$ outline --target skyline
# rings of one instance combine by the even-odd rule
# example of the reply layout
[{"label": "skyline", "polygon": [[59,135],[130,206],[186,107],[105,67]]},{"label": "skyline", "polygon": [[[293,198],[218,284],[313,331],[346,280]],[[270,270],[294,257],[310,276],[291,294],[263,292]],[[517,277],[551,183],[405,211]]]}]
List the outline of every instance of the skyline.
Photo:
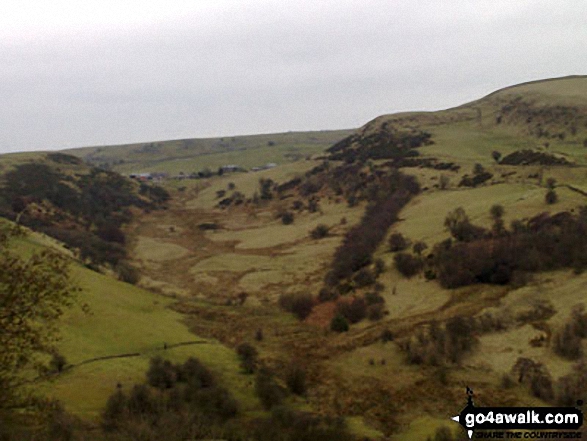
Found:
[{"label": "skyline", "polygon": [[528,81],[585,73],[587,30],[581,19],[587,15],[587,3],[575,0],[563,0],[554,7],[544,1],[440,1],[367,1],[282,2],[262,0],[239,2],[230,0],[214,1],[138,2],[90,1],[82,3],[61,0],[48,4],[37,1],[19,2],[8,0],[0,5],[0,91],[0,152],[59,149],[174,139],[215,137],[296,131],[348,129],[358,127],[379,115],[398,112],[439,110],[464,104],[502,88]]}]

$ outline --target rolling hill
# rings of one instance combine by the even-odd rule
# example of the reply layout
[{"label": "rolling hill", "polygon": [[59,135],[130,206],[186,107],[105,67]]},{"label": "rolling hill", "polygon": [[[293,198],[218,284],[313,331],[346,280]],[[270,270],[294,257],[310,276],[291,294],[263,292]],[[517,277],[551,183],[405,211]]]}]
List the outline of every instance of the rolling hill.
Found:
[{"label": "rolling hill", "polygon": [[337,131],[298,132],[202,139],[192,139],[161,141],[115,146],[90,147],[66,150],[68,154],[78,156],[88,163],[125,174],[149,172],[160,172],[176,175],[180,173],[190,174],[207,169],[215,171],[221,166],[233,164],[248,169],[270,163],[282,164],[296,161],[323,151],[327,147],[350,133],[350,129]]},{"label": "rolling hill", "polygon": [[[81,267],[76,272],[95,315],[88,319],[73,311],[64,322],[61,352],[73,363],[113,353],[141,353],[138,357],[81,365],[42,385],[44,392],[61,400],[68,411],[84,417],[96,417],[106,403],[107,393],[118,382],[141,381],[150,354],[164,355],[176,362],[194,354],[219,374],[245,409],[240,421],[249,423],[272,414],[261,405],[251,376],[240,370],[235,350],[245,342],[257,348],[259,365],[273,373],[276,383],[286,389],[293,367],[304,370],[306,388],[302,398],[291,394],[284,403],[299,411],[344,418],[349,431],[358,438],[403,440],[462,439],[463,434],[449,418],[465,405],[465,385],[473,388],[479,406],[521,406],[563,404],[586,395],[583,366],[587,316],[583,311],[587,264],[585,243],[587,192],[587,76],[578,76],[514,85],[453,109],[379,116],[357,130],[307,135],[277,135],[219,140],[159,143],[83,149],[67,152],[121,172],[164,171],[186,173],[233,163],[247,168],[273,161],[279,166],[255,172],[236,172],[196,179],[169,179],[158,182],[170,193],[164,209],[148,210],[124,223],[126,253],[141,277],[134,287]],[[193,340],[206,342],[164,353],[162,344]],[[288,156],[287,163],[267,154],[284,156],[295,148],[300,157]],[[91,400],[78,392],[87,387]],[[246,150],[238,151],[239,139]]]}]

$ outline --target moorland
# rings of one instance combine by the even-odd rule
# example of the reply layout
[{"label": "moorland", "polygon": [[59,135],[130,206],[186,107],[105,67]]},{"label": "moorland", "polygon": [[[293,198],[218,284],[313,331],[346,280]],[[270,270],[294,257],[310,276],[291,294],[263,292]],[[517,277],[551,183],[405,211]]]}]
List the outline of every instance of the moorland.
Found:
[{"label": "moorland", "polygon": [[31,439],[37,431],[46,439],[332,439],[457,440],[467,436],[450,418],[466,404],[465,386],[472,388],[479,406],[572,405],[587,392],[585,361],[587,257],[587,77],[577,76],[526,83],[502,89],[471,103],[441,111],[381,115],[357,130],[278,134],[203,140],[162,141],[120,146],[91,147],[50,153],[15,154],[0,156],[1,214],[5,225],[19,224],[27,233],[10,239],[6,247],[22,260],[49,249],[69,262],[71,284],[79,288],[72,304],[55,323],[60,337],[49,354],[36,357],[43,370],[19,366],[19,397],[33,393],[49,400],[20,412],[6,411],[2,430],[12,439]]}]

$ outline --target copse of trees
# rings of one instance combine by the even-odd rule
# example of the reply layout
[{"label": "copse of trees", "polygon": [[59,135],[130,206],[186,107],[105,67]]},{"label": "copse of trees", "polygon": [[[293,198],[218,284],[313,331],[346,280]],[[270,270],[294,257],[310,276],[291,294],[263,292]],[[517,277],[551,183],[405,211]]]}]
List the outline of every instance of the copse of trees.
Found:
[{"label": "copse of trees", "polygon": [[[151,360],[147,375],[148,383],[135,385],[126,391],[120,385],[109,398],[101,418],[103,433],[97,435],[99,439],[126,440],[154,440],[181,441],[189,439],[219,439],[272,441],[276,439],[287,441],[330,439],[345,441],[355,439],[348,432],[344,419],[292,410],[283,402],[287,392],[279,383],[271,371],[262,366],[255,375],[255,391],[265,409],[270,411],[270,416],[241,419],[238,404],[229,391],[220,385],[211,371],[196,358],[191,358],[182,364],[173,364],[160,358]],[[299,368],[290,370],[287,383],[290,391],[302,395],[305,391],[305,374]],[[71,431],[61,430],[62,436],[49,439],[74,439]],[[57,429],[69,429],[60,425]],[[92,431],[92,440],[96,434]]]},{"label": "copse of trees", "polygon": [[349,230],[344,239],[342,245],[336,249],[331,268],[325,280],[327,286],[336,286],[342,279],[349,278],[355,272],[371,263],[373,253],[384,238],[388,229],[397,218],[398,213],[414,194],[418,193],[419,186],[415,178],[393,171],[388,177],[377,198],[367,208],[359,224]]},{"label": "copse of trees", "polygon": [[433,143],[430,133],[418,130],[399,130],[390,125],[386,125],[381,127],[379,131],[366,135],[360,135],[354,134],[342,140],[331,147],[327,151],[330,155],[329,160],[341,160],[347,163],[364,162],[370,159],[393,159],[407,157],[418,156],[419,154],[416,149],[424,145],[429,145]]},{"label": "copse of trees", "polygon": [[286,396],[286,392],[275,380],[273,373],[267,368],[263,367],[258,370],[255,377],[255,391],[260,400],[263,407],[268,410],[281,404]]},{"label": "copse of trees", "polygon": [[343,299],[337,303],[337,314],[345,318],[349,322],[353,324],[357,323],[365,318],[367,311],[367,304],[362,297],[356,297],[349,301]]},{"label": "copse of trees", "polygon": [[474,324],[472,320],[460,317],[454,317],[447,321],[443,326],[436,322],[431,322],[429,325],[418,328],[415,335],[400,342],[400,347],[405,351],[408,361],[413,364],[422,364],[436,366],[458,363],[462,360],[463,356],[472,351],[477,343],[477,339],[474,334]]},{"label": "copse of trees", "polygon": [[473,176],[466,175],[460,180],[459,186],[476,187],[481,184],[492,178],[493,176],[491,173],[484,169],[484,167],[480,164],[475,164],[473,171]]},{"label": "copse of trees", "polygon": [[230,437],[231,429],[225,424],[238,414],[238,404],[229,392],[217,383],[212,373],[198,359],[190,358],[182,365],[175,365],[158,358],[151,360],[147,374],[148,384],[135,384],[128,393],[119,388],[108,400],[102,416],[102,427],[109,435],[124,434],[131,439],[167,439],[174,440],[217,437]]},{"label": "copse of trees", "polygon": [[350,434],[345,421],[342,417],[334,417],[326,415],[317,415],[307,412],[296,411],[284,406],[275,406],[271,412],[271,416],[267,419],[259,421],[251,436],[245,439],[252,439],[260,441],[272,441],[276,440],[289,441],[331,440],[344,441],[350,441],[356,438]]},{"label": "copse of trees", "polygon": [[566,322],[554,334],[551,341],[552,348],[555,353],[560,356],[572,360],[580,359],[583,353],[582,348],[582,339],[587,338],[587,315],[583,304],[578,304],[572,310],[570,316]]},{"label": "copse of trees", "polygon": [[323,238],[327,236],[328,236],[329,231],[329,227],[324,224],[320,224],[310,231],[310,237],[315,240]]},{"label": "copse of trees", "polygon": [[311,294],[291,294],[287,293],[281,295],[278,302],[279,302],[280,307],[286,311],[293,313],[299,320],[304,320],[312,311],[315,301]]},{"label": "copse of trees", "polygon": [[389,247],[389,251],[393,252],[402,251],[406,249],[409,245],[409,241],[400,233],[394,233],[390,235],[388,242]]},{"label": "copse of trees", "polygon": [[459,207],[448,214],[445,220],[444,225],[449,231],[452,237],[459,241],[468,242],[480,238],[485,234],[485,230],[472,224],[463,207]]},{"label": "copse of trees", "polygon": [[405,252],[401,252],[394,255],[394,260],[395,266],[400,273],[404,276],[409,278],[419,273],[423,267],[423,263],[421,258]]},{"label": "copse of trees", "polygon": [[544,213],[524,222],[520,221],[513,222],[511,231],[505,231],[499,235],[493,234],[471,224],[462,209],[448,215],[446,223],[456,241],[448,240],[436,245],[433,250],[434,259],[433,264],[435,273],[442,286],[452,288],[478,283],[506,284],[510,282],[515,272],[534,272],[569,267],[579,271],[587,267],[587,209],[583,207],[578,214],[563,212],[551,216]]}]

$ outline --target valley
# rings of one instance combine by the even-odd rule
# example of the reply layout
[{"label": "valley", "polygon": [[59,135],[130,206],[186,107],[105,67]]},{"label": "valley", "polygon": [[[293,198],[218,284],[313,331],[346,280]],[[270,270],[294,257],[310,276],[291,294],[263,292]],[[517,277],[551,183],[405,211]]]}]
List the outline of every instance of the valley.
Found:
[{"label": "valley", "polygon": [[[129,206],[112,205],[112,214],[126,213],[116,225],[124,234],[124,256],[114,261],[89,261],[72,241],[67,247],[37,231],[11,245],[22,256],[50,246],[72,259],[73,279],[81,286],[80,304],[66,312],[60,323],[62,338],[57,346],[70,368],[34,384],[45,395],[59,400],[67,411],[96,427],[108,398],[119,386],[124,392],[143,380],[151,358],[157,355],[178,364],[194,356],[213,372],[239,403],[238,426],[247,427],[276,411],[263,405],[255,385],[255,375],[245,372],[237,352],[245,342],[258,351],[257,370],[267,369],[285,391],[292,367],[299,367],[305,374],[305,393],[291,393],[282,400],[289,408],[314,415],[345,418],[348,431],[354,439],[426,440],[459,440],[466,436],[449,418],[465,405],[465,386],[473,388],[478,405],[495,406],[550,405],[566,399],[562,377],[578,377],[584,358],[583,320],[587,277],[581,228],[587,199],[587,77],[571,77],[512,86],[451,110],[381,116],[355,131],[302,135],[264,135],[259,139],[236,138],[248,149],[234,151],[216,141],[140,145],[93,148],[62,152],[118,172],[196,172],[207,168],[215,172],[205,178],[158,180],[168,199],[133,179],[124,184]],[[48,233],[73,229],[108,239],[99,226],[113,215],[89,210],[67,215],[60,199],[26,200],[25,208],[4,203],[3,215],[13,221],[21,211],[23,224]],[[81,164],[51,164],[85,195],[86,175],[100,179],[104,171],[81,171]],[[45,155],[0,156],[2,175],[28,161],[51,162]],[[447,283],[442,253],[454,252],[451,264],[457,262],[458,250],[464,257],[454,272],[471,272]],[[539,381],[517,378],[520,358],[539,364]],[[238,163],[246,168],[277,161],[277,167],[259,171],[216,172],[223,164]],[[125,283],[120,261],[137,272],[135,283]],[[568,327],[567,339],[577,345],[572,355],[557,343]],[[202,147],[187,160],[173,155],[200,143]],[[90,359],[122,354],[134,356],[82,363]],[[496,258],[489,263],[465,264],[487,255]],[[414,269],[399,269],[401,253]],[[338,316],[347,324],[347,331],[334,325]],[[585,384],[578,384],[572,393],[586,394]],[[446,426],[452,438],[438,438]],[[550,190],[557,196],[550,204],[546,196]],[[551,239],[543,248],[530,246]],[[565,236],[576,227],[578,236]],[[498,253],[505,246],[507,259]],[[446,217],[458,218],[451,226]]]}]

